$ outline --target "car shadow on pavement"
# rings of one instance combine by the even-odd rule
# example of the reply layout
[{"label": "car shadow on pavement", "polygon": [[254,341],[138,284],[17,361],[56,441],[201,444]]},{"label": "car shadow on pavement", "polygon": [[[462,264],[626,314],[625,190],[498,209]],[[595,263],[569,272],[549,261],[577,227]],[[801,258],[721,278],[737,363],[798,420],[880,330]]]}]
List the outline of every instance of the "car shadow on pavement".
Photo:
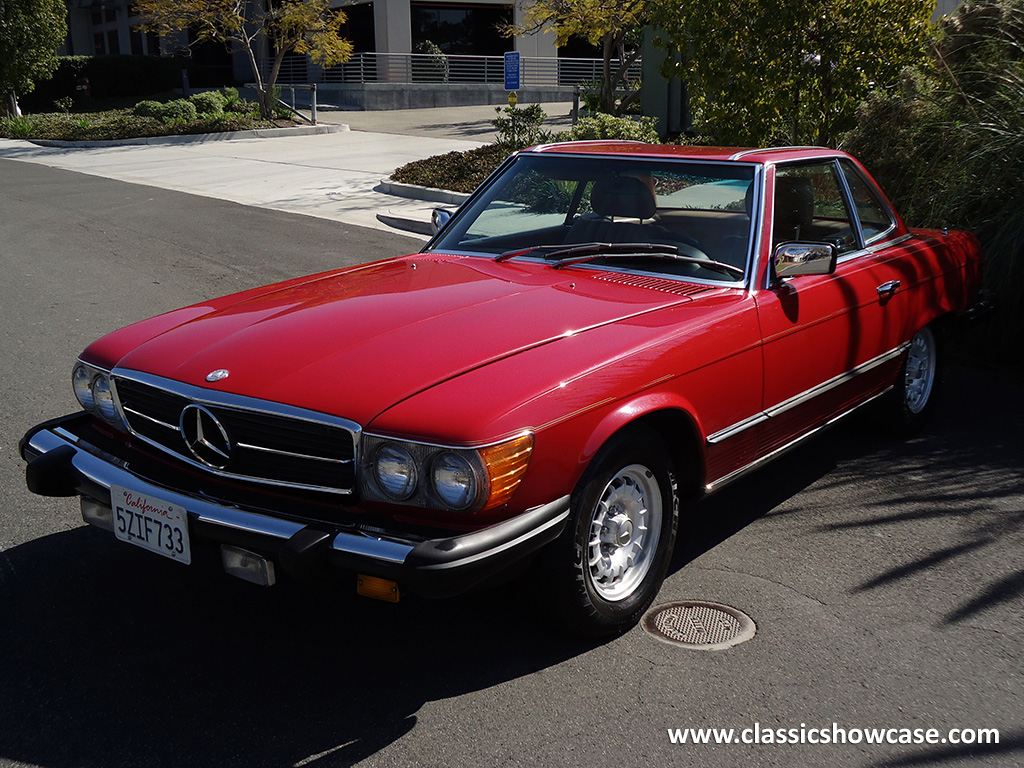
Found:
[{"label": "car shadow on pavement", "polygon": [[[905,557],[875,572],[865,571],[851,591],[855,594],[888,588],[914,589],[914,579],[940,570],[945,578],[961,582],[965,560],[984,560],[987,581],[974,582],[974,595],[948,605],[945,613],[936,615],[936,625],[951,625],[1024,598],[1024,571],[1012,549],[1024,537],[1024,414],[1020,386],[979,370],[952,369],[947,375],[934,417],[924,434],[906,441],[886,438],[872,409],[865,409],[682,513],[680,539],[670,572],[674,573],[764,516],[800,515],[793,528],[803,537],[838,535],[853,532],[878,532],[904,542]],[[842,512],[827,508],[830,500],[846,499]]]},{"label": "car shadow on pavement", "polygon": [[203,569],[187,568],[120,544],[96,529],[80,527],[8,549],[0,577],[0,659],[0,763],[5,759],[45,766],[330,766],[351,765],[377,752],[413,729],[423,703],[483,689],[553,666],[588,649],[549,628],[516,585],[444,601],[404,600],[396,606],[356,597],[353,591],[282,584],[266,590]]},{"label": "car shadow on pavement", "polygon": [[837,476],[834,485],[857,482],[858,477],[888,476],[906,478],[906,482],[883,493],[856,518],[820,525],[819,532],[870,531],[909,538],[926,526],[943,526],[943,530],[955,531],[955,537],[938,541],[878,574],[867,574],[854,591],[867,592],[891,587],[912,588],[915,580],[943,570],[950,578],[972,560],[985,562],[985,578],[975,582],[974,594],[949,608],[937,623],[948,627],[1024,597],[1024,571],[1013,546],[1024,539],[1024,443],[1020,436],[1024,428],[1021,387],[980,371],[955,371],[948,375],[933,423],[921,439],[909,444],[884,445],[859,459],[857,476]]}]

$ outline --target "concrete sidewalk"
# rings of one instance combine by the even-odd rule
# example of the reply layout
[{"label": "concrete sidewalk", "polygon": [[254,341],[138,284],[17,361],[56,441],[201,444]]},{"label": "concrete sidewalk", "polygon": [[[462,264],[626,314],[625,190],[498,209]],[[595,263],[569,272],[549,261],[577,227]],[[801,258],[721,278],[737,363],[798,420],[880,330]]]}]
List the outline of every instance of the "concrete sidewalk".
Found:
[{"label": "concrete sidewalk", "polygon": [[[327,124],[353,123],[359,130],[341,130],[323,135],[304,135],[218,140],[214,137],[183,137],[178,141],[149,145],[82,146],[41,146],[25,141],[0,139],[0,158],[19,160],[110,178],[390,231],[399,231],[377,219],[378,213],[391,222],[416,222],[423,228],[437,203],[387,194],[380,185],[396,168],[420,158],[478,147],[493,140],[494,106],[376,112],[319,111],[319,122]],[[548,114],[560,116],[553,128],[568,120],[569,104],[544,105]],[[423,234],[403,233],[422,242]]]}]

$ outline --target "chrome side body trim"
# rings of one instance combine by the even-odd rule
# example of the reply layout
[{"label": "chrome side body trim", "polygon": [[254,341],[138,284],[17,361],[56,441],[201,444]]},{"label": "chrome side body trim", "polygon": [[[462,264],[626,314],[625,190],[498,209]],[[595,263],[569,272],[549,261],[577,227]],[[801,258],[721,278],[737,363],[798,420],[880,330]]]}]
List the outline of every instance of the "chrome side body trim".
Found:
[{"label": "chrome side body trim", "polygon": [[710,493],[714,492],[754,470],[773,459],[785,453],[850,414],[883,396],[892,390],[891,386],[881,392],[835,416],[823,424],[799,436],[789,443],[755,460],[747,465],[705,485],[705,492]]},{"label": "chrome side body trim", "polygon": [[910,346],[910,342],[906,342],[875,358],[808,390],[711,435],[706,438],[708,444],[717,444],[737,435],[748,429],[769,419],[780,415],[834,389],[871,370],[904,354]]}]

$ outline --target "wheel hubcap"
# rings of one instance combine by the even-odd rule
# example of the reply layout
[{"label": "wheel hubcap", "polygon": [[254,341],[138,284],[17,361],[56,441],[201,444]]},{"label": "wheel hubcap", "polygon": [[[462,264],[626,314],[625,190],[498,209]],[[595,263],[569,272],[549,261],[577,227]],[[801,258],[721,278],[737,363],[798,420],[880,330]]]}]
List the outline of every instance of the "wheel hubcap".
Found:
[{"label": "wheel hubcap", "polygon": [[619,471],[605,487],[592,517],[588,545],[588,568],[591,582],[600,596],[608,601],[620,601],[630,596],[649,571],[657,549],[662,517],[662,499],[659,485],[653,473],[643,465],[631,465]]},{"label": "wheel hubcap", "polygon": [[929,399],[934,383],[936,367],[935,342],[931,331],[926,328],[918,332],[912,339],[907,361],[905,380],[906,404],[910,412],[916,414],[921,412],[925,407]]}]

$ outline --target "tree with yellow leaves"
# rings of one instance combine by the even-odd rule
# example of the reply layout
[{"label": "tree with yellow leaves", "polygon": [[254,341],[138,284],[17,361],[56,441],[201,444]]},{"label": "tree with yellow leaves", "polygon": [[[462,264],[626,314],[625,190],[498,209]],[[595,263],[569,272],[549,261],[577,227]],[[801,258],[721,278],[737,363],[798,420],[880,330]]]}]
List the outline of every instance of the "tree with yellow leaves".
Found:
[{"label": "tree with yellow leaves", "polygon": [[[504,32],[509,35],[528,34],[554,28],[557,45],[564,46],[572,36],[579,36],[600,47],[602,52],[601,110],[617,116],[638,96],[638,92],[631,93],[620,101],[616,100],[616,90],[625,85],[628,69],[642,53],[639,45],[627,46],[627,39],[644,26],[648,10],[648,0],[521,0],[524,17],[523,24],[506,26]],[[613,66],[613,58],[618,59]]]},{"label": "tree with yellow leaves", "polygon": [[[342,37],[341,30],[346,18],[342,11],[329,9],[329,0],[135,0],[134,7],[147,21],[146,26],[166,38],[190,29],[194,34],[196,43],[212,40],[224,43],[231,50],[245,51],[253,70],[263,116],[269,119],[273,113],[273,93],[284,57],[288,53],[308,54],[313,62],[324,67],[330,67],[348,60],[352,53],[351,43]],[[261,36],[273,55],[269,73],[264,77],[258,62],[257,48]]]}]

